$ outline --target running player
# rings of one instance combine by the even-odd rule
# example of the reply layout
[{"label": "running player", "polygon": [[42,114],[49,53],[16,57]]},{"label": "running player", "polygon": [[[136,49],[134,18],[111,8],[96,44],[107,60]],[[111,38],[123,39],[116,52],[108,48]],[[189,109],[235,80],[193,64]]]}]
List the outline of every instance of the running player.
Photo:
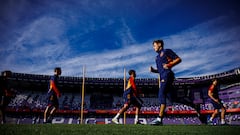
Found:
[{"label": "running player", "polygon": [[58,99],[61,95],[61,94],[58,87],[58,82],[59,76],[60,76],[62,72],[60,67],[56,67],[54,70],[54,74],[50,79],[49,83],[49,87],[47,95],[48,104],[44,112],[44,118],[43,123],[51,123],[52,119],[53,116],[56,110],[58,109],[59,105]]},{"label": "running player", "polygon": [[221,101],[220,97],[219,99],[218,88],[218,80],[216,79],[214,79],[211,85],[208,90],[208,96],[210,97],[212,105],[213,105],[214,109],[214,111],[211,116],[209,120],[208,119],[208,124],[212,125],[213,124],[213,120],[219,112],[220,108],[221,110],[221,116],[220,114],[221,121],[221,125],[225,125],[226,124],[225,119],[225,115],[226,109]]},{"label": "running player", "polygon": [[172,91],[173,93],[173,88],[174,74],[172,70],[170,69],[181,62],[181,58],[174,52],[170,49],[164,49],[164,44],[163,40],[156,40],[154,41],[153,42],[153,48],[155,52],[157,52],[156,60],[157,69],[153,68],[152,66],[149,68],[150,72],[157,73],[159,73],[160,77],[160,86],[158,95],[160,106],[159,112],[159,116],[149,124],[154,125],[162,125],[163,117],[164,117],[164,113],[166,106],[166,100],[167,96],[171,101],[172,95],[173,97]]},{"label": "running player", "polygon": [[135,115],[134,124],[142,124],[139,121],[138,117],[139,113],[140,110],[143,102],[139,97],[141,93],[137,88],[135,82],[136,73],[135,70],[129,70],[129,72],[128,72],[130,76],[128,80],[128,83],[126,89],[123,94],[124,102],[124,106],[123,106],[112,120],[113,123],[118,124],[119,124],[119,122],[118,120],[120,115],[129,109],[130,105],[132,105],[137,108],[136,109]]},{"label": "running player", "polygon": [[8,78],[11,77],[12,73],[13,72],[6,70],[8,71],[3,71],[1,75],[0,82],[0,120],[1,124],[2,124],[6,123],[5,112],[6,107],[7,107],[11,100],[15,95],[15,93],[14,92],[9,89],[11,89],[8,82]]}]

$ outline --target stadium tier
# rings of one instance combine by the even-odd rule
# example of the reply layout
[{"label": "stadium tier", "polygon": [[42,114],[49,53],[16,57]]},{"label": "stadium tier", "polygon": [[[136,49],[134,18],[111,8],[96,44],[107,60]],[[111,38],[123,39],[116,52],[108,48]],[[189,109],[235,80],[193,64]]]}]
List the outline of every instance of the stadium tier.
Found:
[{"label": "stadium tier", "polygon": [[[180,123],[188,123],[189,121],[196,122],[196,112],[191,105],[183,104],[185,102],[200,106],[201,112],[202,114],[209,115],[213,112],[213,108],[209,101],[209,98],[207,94],[209,86],[213,78],[217,78],[221,81],[219,94],[224,103],[227,108],[227,112],[229,119],[239,121],[240,107],[240,68],[221,73],[212,75],[197,77],[185,78],[176,78],[174,82],[175,91],[179,102],[169,104],[166,111],[168,117],[164,121],[171,121],[173,116],[178,116],[180,120]],[[46,99],[47,87],[50,76],[48,75],[40,75],[20,73],[13,73],[11,78],[9,80],[10,85],[16,92],[16,96],[12,100],[8,106],[7,111],[9,115],[26,115],[41,116],[46,106]],[[113,116],[123,105],[122,97],[124,86],[124,82],[123,78],[91,78],[85,77],[85,84],[84,107],[84,114],[86,119],[94,116],[97,120],[101,117],[106,117]],[[81,93],[82,89],[82,77],[75,77],[61,76],[59,80],[59,88],[62,94],[61,98],[59,99],[60,107],[56,114],[63,115],[78,117],[80,113],[82,97]],[[141,111],[141,116],[146,117],[155,116],[159,111],[159,106],[157,97],[158,89],[158,78],[138,78],[136,80],[136,84],[140,90],[141,89],[144,94],[143,100],[144,102]],[[135,108],[131,108],[127,111],[128,117],[131,118],[134,113]]]}]

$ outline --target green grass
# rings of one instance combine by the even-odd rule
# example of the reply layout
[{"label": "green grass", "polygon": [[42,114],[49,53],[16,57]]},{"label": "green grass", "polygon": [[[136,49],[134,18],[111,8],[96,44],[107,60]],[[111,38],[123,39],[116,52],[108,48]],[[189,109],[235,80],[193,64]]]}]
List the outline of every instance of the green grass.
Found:
[{"label": "green grass", "polygon": [[0,125],[0,134],[3,135],[46,135],[50,134],[59,135],[191,135],[227,135],[231,133],[231,134],[236,135],[234,134],[239,134],[240,128],[240,126],[218,126],[196,125],[167,125],[161,126],[139,125],[116,125],[112,124],[106,125],[88,125],[66,124],[38,124],[34,125],[28,124],[23,124],[19,125],[13,124],[7,124],[3,125]]}]

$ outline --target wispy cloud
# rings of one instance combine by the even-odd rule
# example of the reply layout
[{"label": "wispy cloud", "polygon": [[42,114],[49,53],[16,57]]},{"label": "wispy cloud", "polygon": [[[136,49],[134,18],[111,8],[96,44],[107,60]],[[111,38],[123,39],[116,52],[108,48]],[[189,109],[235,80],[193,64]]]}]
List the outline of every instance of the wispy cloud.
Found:
[{"label": "wispy cloud", "polygon": [[[240,66],[240,56],[237,50],[240,49],[240,41],[237,35],[240,34],[240,25],[231,26],[231,27],[224,25],[225,26],[219,25],[225,23],[230,18],[223,16],[198,25],[184,31],[176,35],[170,36],[166,38],[168,42],[174,45],[174,46],[179,52],[184,62],[178,66],[177,71],[182,72],[181,76],[194,76],[199,75],[212,74],[222,72],[226,70],[230,70],[232,68]],[[221,32],[219,29],[221,26]]]},{"label": "wispy cloud", "polygon": [[[26,20],[21,27],[9,30],[8,34],[12,37],[0,47],[0,57],[1,63],[0,70],[10,69],[15,72],[19,72],[39,74],[52,74],[52,70],[55,66],[59,66],[63,68],[63,75],[72,76],[81,76],[82,72],[82,66],[86,66],[87,76],[92,77],[123,77],[123,68],[136,70],[139,77],[157,77],[148,71],[149,66],[155,66],[155,56],[157,55],[153,50],[151,45],[153,38],[141,40],[144,43],[139,43],[134,33],[138,32],[133,28],[135,16],[140,21],[145,19],[150,16],[155,16],[167,8],[176,3],[169,3],[164,1],[162,9],[155,12],[153,11],[159,1],[146,1],[151,5],[145,6],[147,4],[114,2],[109,0],[95,2],[83,1],[72,1],[67,4],[60,2],[51,3],[47,4],[46,1],[40,3],[51,9],[62,9],[58,15],[53,12],[48,13],[49,9],[42,15],[37,16],[33,19]],[[176,72],[176,77],[182,77],[197,76],[222,72],[240,66],[240,59],[239,55],[240,43],[239,34],[240,36],[240,25],[228,22],[233,18],[226,16],[222,16],[199,24],[180,32],[162,37],[165,41],[165,48],[173,49],[184,61],[180,64],[172,69]],[[116,8],[131,11],[129,16],[124,14],[122,10],[112,10]],[[110,40],[114,44],[111,48],[103,45]],[[10,21],[14,24],[18,21],[18,14],[15,13],[16,19]],[[148,9],[144,12],[139,10],[141,6]],[[38,12],[43,12],[44,7],[35,6],[43,9]],[[145,14],[143,18],[138,17]],[[94,50],[87,50],[92,47]],[[24,5],[29,5],[26,1]],[[154,13],[148,16],[149,13]],[[102,38],[106,39],[103,42]]]},{"label": "wispy cloud", "polygon": [[13,41],[11,45],[5,47],[5,51],[2,52],[1,55],[6,56],[1,58],[2,63],[1,68],[9,68],[13,70],[24,72],[30,72],[37,71],[38,67],[52,64],[53,67],[56,61],[61,60],[68,55],[69,48],[68,41],[63,38],[64,27],[64,23],[60,20],[55,18],[49,17],[43,17],[36,20],[29,25],[21,29],[17,34],[19,37],[16,38],[16,41]]},{"label": "wispy cloud", "polygon": [[[236,26],[229,28],[228,27],[223,30],[225,32],[216,31],[214,25],[218,21],[223,21],[227,18],[223,17],[214,19],[206,23],[200,24],[194,27],[177,34],[168,36],[164,38],[166,42],[166,48],[170,48],[174,50],[183,60],[183,62],[173,69],[178,77],[184,77],[195,76],[218,73],[224,71],[229,70],[240,65],[240,59],[238,51],[240,48],[239,41],[236,37],[236,35],[240,34],[240,26]],[[78,70],[82,65],[86,65],[88,70],[88,75],[97,77],[102,76],[115,76],[119,77],[123,76],[123,67],[134,68],[138,71],[140,76],[149,77],[153,77],[153,75],[148,72],[148,67],[151,65],[155,66],[154,59],[156,54],[152,51],[151,41],[146,43],[131,45],[118,50],[108,51],[96,54],[91,54],[77,57],[72,60],[68,62],[75,61],[71,63],[78,61],[79,67],[78,65]],[[73,70],[68,73],[73,74],[77,72]],[[66,69],[70,69],[72,68],[66,65]],[[206,34],[208,30],[212,34]],[[208,28],[213,27],[210,29]]]},{"label": "wispy cloud", "polygon": [[[183,77],[196,76],[217,73],[229,70],[240,65],[240,59],[238,49],[240,49],[239,42],[240,42],[236,35],[240,34],[240,26],[227,27],[223,29],[224,33],[215,29],[219,26],[213,27],[219,21],[225,21],[227,17],[220,17],[199,25],[195,26],[180,33],[179,33],[165,37],[163,37],[166,42],[166,48],[172,48],[184,61],[172,70],[175,70],[178,77]],[[148,67],[151,65],[155,65],[154,60],[155,54],[151,48],[151,41],[145,43],[133,45],[117,50],[113,51],[108,51],[101,53],[96,54],[92,54],[75,58],[75,59],[79,59],[79,63],[85,64],[88,68],[89,74],[91,76],[108,76],[109,74],[113,76],[122,76],[123,67],[134,68],[139,69],[140,76],[151,77],[150,73],[148,71]],[[82,59],[86,58],[86,60]]]}]

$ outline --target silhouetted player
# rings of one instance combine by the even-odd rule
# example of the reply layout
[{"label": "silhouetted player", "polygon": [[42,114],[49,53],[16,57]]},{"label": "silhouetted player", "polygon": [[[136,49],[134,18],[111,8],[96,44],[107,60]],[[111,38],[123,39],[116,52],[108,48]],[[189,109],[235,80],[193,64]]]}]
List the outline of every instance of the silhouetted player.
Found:
[{"label": "silhouetted player", "polygon": [[48,104],[44,112],[44,118],[43,123],[50,123],[52,122],[52,118],[56,110],[58,109],[59,105],[58,99],[61,95],[61,94],[58,87],[58,79],[62,72],[60,67],[56,67],[54,70],[54,75],[50,78],[48,91],[47,96]]},{"label": "silhouetted player", "polygon": [[1,73],[0,84],[0,122],[3,123],[1,124],[6,123],[6,117],[5,119],[6,112],[5,114],[6,108],[10,102],[13,97],[15,97],[15,92],[12,91],[8,81],[9,81],[8,78],[11,77],[12,73],[11,71],[4,71]]}]

